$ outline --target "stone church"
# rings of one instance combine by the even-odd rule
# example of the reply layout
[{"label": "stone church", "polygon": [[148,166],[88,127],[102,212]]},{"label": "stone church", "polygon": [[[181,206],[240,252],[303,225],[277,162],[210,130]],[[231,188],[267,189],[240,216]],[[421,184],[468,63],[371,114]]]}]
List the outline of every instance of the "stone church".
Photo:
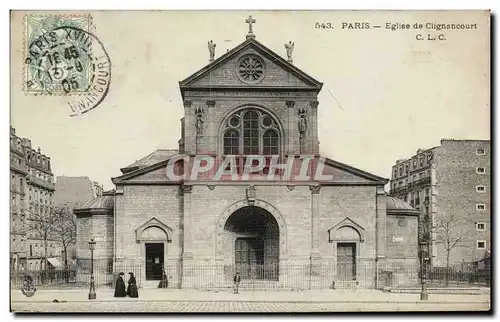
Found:
[{"label": "stone church", "polygon": [[[293,43],[286,44],[286,59],[257,41],[251,27],[254,21],[250,16],[248,34],[242,43],[215,59],[215,44],[209,43],[210,63],[179,83],[185,116],[181,121],[181,136],[178,149],[160,149],[121,169],[122,175],[112,179],[115,189],[75,210],[78,219],[77,256],[80,265],[88,264],[90,253],[87,242],[93,237],[96,241],[96,279],[99,284],[99,269],[113,277],[119,271],[134,271],[141,286],[156,285],[164,269],[169,279],[169,288],[217,288],[230,286],[235,271],[242,276],[244,285],[255,282],[278,288],[334,288],[342,285],[372,288],[381,286],[382,272],[390,268],[396,275],[408,266],[418,268],[417,230],[419,213],[403,201],[387,196],[384,190],[386,179],[321,156],[318,138],[318,110],[321,106],[317,99],[323,84],[293,65]],[[179,160],[177,170],[188,167],[185,156],[208,155],[220,160],[235,155],[236,164],[230,166],[239,174],[248,155],[260,155],[266,158],[265,168],[248,180],[212,180],[210,174],[193,180],[188,177],[176,181],[167,175],[167,166],[174,157]],[[324,160],[323,172],[329,175],[328,179],[293,180],[260,180],[268,169],[270,156],[289,157],[302,155]],[[102,265],[110,265],[105,271]]]}]

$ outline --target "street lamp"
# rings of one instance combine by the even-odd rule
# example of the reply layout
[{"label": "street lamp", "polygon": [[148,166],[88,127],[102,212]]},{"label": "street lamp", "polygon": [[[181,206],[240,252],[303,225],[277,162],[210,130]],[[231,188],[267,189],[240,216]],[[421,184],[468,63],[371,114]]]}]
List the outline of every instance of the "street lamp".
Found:
[{"label": "street lamp", "polygon": [[424,204],[425,212],[421,221],[420,229],[421,229],[420,237],[421,271],[421,289],[420,300],[428,300],[427,281],[427,262],[429,258],[430,251],[429,250],[430,239],[429,214],[429,201],[427,197],[423,203]]},{"label": "street lamp", "polygon": [[95,284],[94,277],[94,272],[93,263],[94,265],[93,253],[95,249],[96,241],[95,243],[94,239],[92,239],[88,242],[89,244],[89,248],[91,252],[91,269],[90,288],[88,298],[90,300],[95,300],[96,298]]}]

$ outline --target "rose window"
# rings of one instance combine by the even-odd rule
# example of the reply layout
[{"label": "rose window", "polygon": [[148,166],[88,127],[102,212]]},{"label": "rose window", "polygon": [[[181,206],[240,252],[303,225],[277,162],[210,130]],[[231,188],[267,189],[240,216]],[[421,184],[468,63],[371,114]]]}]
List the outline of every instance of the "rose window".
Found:
[{"label": "rose window", "polygon": [[255,83],[259,81],[263,78],[264,74],[264,63],[259,57],[252,55],[244,56],[240,61],[238,65],[238,70],[237,72],[238,76],[242,81],[250,83]]}]

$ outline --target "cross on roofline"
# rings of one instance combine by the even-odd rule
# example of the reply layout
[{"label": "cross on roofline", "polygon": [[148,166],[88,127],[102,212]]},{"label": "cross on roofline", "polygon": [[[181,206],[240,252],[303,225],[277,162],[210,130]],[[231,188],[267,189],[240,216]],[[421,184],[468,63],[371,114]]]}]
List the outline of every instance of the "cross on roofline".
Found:
[{"label": "cross on roofline", "polygon": [[246,37],[247,39],[250,38],[255,38],[255,37],[254,33],[253,35],[252,24],[256,22],[256,21],[250,14],[249,16],[245,21],[249,26],[249,31]]}]

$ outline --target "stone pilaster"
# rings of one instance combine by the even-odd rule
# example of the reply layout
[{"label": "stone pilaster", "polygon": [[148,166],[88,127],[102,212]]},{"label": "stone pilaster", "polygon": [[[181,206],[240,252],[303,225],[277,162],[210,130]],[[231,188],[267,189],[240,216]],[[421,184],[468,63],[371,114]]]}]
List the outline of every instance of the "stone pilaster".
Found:
[{"label": "stone pilaster", "polygon": [[216,154],[217,138],[215,119],[215,112],[214,110],[216,103],[214,100],[208,100],[206,103],[207,108],[206,109],[206,131],[204,134],[206,138],[206,142],[207,146],[205,148],[202,152],[208,154]]},{"label": "stone pilaster", "polygon": [[384,259],[386,256],[386,223],[387,219],[386,202],[385,192],[383,186],[376,187],[376,259]]},{"label": "stone pilaster", "polygon": [[181,191],[183,195],[183,200],[184,230],[184,243],[183,259],[189,258],[193,258],[193,237],[194,231],[193,223],[191,205],[191,198],[192,186],[182,186]]},{"label": "stone pilaster", "polygon": [[185,113],[184,111],[185,119],[184,123],[185,127],[185,131],[184,146],[186,154],[194,154],[196,150],[196,140],[195,136],[196,132],[195,123],[195,115],[192,110],[192,105],[193,105],[191,100],[184,100],[184,105]]},{"label": "stone pilaster", "polygon": [[319,213],[320,209],[320,192],[321,186],[309,186],[311,193],[311,259],[316,259],[320,258],[319,247],[320,240],[321,236],[320,229]]},{"label": "stone pilaster", "polygon": [[310,133],[310,142],[311,144],[309,152],[312,154],[319,154],[318,128],[318,123],[317,108],[319,104],[320,103],[316,100],[314,101],[310,101],[311,112],[310,113],[309,122],[311,126]]},{"label": "stone pilaster", "polygon": [[285,130],[285,134],[287,139],[285,153],[289,155],[297,154],[295,141],[298,134],[297,127],[297,120],[295,112],[295,101],[286,101],[286,105],[288,110],[287,123],[287,127]]}]

